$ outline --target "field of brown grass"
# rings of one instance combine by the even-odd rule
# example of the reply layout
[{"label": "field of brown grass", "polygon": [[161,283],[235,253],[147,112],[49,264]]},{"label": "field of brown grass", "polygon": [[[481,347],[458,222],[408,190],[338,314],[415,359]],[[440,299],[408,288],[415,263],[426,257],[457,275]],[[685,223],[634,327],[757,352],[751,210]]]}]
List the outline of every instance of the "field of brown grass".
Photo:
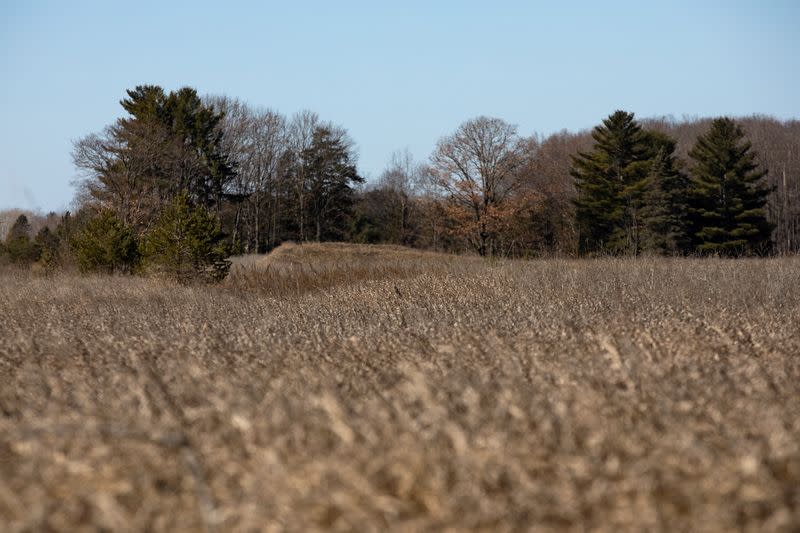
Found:
[{"label": "field of brown grass", "polygon": [[800,527],[800,259],[730,260],[552,260],[493,262],[384,247],[304,245],[282,247],[268,257],[238,258],[229,279],[219,286],[184,286],[138,277],[86,277],[8,272],[0,274],[0,530],[225,531],[512,531],[527,530],[798,531]]}]

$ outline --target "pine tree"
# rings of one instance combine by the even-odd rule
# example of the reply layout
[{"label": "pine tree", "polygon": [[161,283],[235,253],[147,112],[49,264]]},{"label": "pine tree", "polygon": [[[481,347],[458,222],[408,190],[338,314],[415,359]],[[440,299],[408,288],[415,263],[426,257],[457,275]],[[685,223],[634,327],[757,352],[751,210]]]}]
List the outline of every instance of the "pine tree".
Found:
[{"label": "pine tree", "polygon": [[10,229],[5,242],[5,251],[12,263],[21,264],[29,264],[34,262],[38,259],[39,253],[39,248],[31,239],[31,227],[26,215],[20,214]]},{"label": "pine tree", "polygon": [[634,114],[617,110],[592,131],[592,136],[595,141],[594,149],[588,153],[581,153],[573,159],[571,174],[576,181],[578,196],[575,202],[577,223],[580,235],[579,247],[581,252],[639,253],[641,246],[641,204],[652,152],[647,134],[634,119]]},{"label": "pine tree", "polygon": [[713,121],[707,134],[699,137],[689,154],[694,161],[691,171],[692,187],[691,216],[694,247],[698,252],[737,256],[763,253],[769,250],[772,225],[767,221],[765,208],[769,190],[763,179],[767,172],[758,168],[755,154],[741,127],[730,118],[724,117]]},{"label": "pine tree", "polygon": [[145,266],[149,270],[163,273],[182,282],[189,282],[194,280],[209,281],[220,281],[226,276],[230,265],[225,248],[218,218],[201,206],[191,206],[188,197],[185,193],[176,197],[172,204],[162,212],[154,227],[147,233],[142,247],[144,256]]},{"label": "pine tree", "polygon": [[121,221],[113,211],[107,209],[100,212],[86,223],[82,231],[74,237],[73,246],[80,270],[85,272],[130,273],[136,268],[139,257],[136,237],[132,229]]},{"label": "pine tree", "polygon": [[680,165],[675,155],[676,141],[665,135],[650,131],[651,142],[654,155],[650,167],[643,196],[641,249],[646,252],[664,255],[672,255],[683,254],[689,250],[688,206],[689,177],[680,170]]},{"label": "pine tree", "polygon": [[152,224],[161,210],[179,194],[185,191],[193,203],[209,209],[220,209],[226,186],[234,176],[234,170],[223,150],[220,123],[224,115],[202,101],[194,89],[184,88],[168,93],[158,86],[136,86],[120,103],[128,115],[119,119],[101,135],[91,135],[77,142],[73,154],[75,165],[87,174],[86,190],[101,206],[113,209],[121,220],[141,232]]},{"label": "pine tree", "polygon": [[319,127],[314,131],[311,146],[300,154],[300,158],[304,173],[308,176],[307,205],[309,217],[315,227],[315,241],[343,239],[351,228],[354,200],[354,186],[365,181],[358,175],[350,146],[343,134],[328,127]]}]

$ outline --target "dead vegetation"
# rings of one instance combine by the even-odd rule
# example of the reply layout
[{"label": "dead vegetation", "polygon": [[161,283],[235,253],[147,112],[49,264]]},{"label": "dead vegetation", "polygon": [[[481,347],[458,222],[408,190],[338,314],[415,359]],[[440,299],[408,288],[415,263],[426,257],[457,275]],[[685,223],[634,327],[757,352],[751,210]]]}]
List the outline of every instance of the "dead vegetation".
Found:
[{"label": "dead vegetation", "polygon": [[410,249],[393,245],[381,245],[310,243],[300,245],[289,243],[281,246],[268,255],[246,255],[234,259],[233,272],[226,281],[226,286],[233,290],[284,298],[342,285],[377,280],[397,280],[425,274],[439,274],[481,263],[481,259],[477,257],[457,256]]},{"label": "dead vegetation", "polygon": [[384,248],[301,246],[237,266],[222,287],[188,287],[133,277],[36,276],[14,271],[0,275],[0,530],[230,530],[245,531],[590,530],[797,531],[800,519],[800,263],[797,259],[735,260],[613,260],[493,262]]}]

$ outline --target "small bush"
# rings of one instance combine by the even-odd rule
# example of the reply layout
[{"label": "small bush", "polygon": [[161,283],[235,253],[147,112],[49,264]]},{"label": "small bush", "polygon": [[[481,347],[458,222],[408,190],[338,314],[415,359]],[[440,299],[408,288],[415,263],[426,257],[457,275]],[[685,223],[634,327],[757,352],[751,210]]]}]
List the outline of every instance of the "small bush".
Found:
[{"label": "small bush", "polygon": [[59,264],[60,254],[60,240],[57,234],[45,226],[38,232],[34,241],[39,250],[38,259],[39,264],[47,270],[51,270]]},{"label": "small bush", "polygon": [[136,237],[132,230],[126,225],[110,210],[103,210],[88,222],[83,230],[77,234],[73,242],[74,249],[79,268],[83,272],[131,273],[135,270],[139,257]]},{"label": "small bush", "polygon": [[170,207],[164,210],[155,225],[146,236],[142,247],[146,269],[151,272],[165,274],[184,283],[195,280],[214,282],[224,279],[230,267],[218,218],[200,206],[192,207],[186,195],[182,194],[177,197]]}]

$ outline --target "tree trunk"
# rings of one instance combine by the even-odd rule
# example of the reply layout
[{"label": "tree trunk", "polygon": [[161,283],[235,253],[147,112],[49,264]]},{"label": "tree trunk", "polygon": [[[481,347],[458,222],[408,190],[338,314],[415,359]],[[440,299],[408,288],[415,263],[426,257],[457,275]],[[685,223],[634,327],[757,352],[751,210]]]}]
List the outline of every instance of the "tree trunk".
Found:
[{"label": "tree trunk", "polygon": [[304,198],[302,193],[298,197],[299,203],[299,239],[302,243],[306,240],[305,235],[305,213]]},{"label": "tree trunk", "polygon": [[260,194],[256,193],[255,212],[254,230],[255,242],[255,249],[256,253],[260,253],[260,200],[259,195]]}]

